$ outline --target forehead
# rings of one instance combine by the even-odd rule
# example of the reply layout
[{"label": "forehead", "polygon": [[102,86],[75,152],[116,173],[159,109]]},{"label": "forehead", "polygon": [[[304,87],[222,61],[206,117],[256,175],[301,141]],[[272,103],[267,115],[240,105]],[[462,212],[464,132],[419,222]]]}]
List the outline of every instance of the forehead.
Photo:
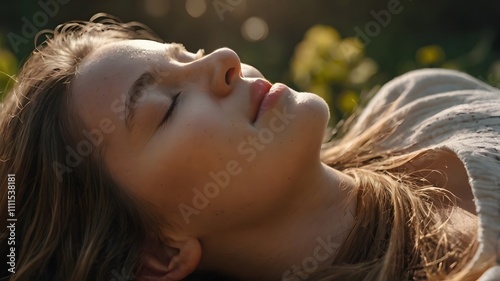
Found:
[{"label": "forehead", "polygon": [[119,65],[134,63],[141,60],[146,60],[150,61],[158,58],[158,55],[162,54],[166,49],[170,49],[170,44],[164,44],[148,40],[126,40],[117,42],[109,43],[100,47],[93,52],[82,61],[79,66],[79,72],[80,76],[88,72],[92,72],[106,67],[110,68]]},{"label": "forehead", "polygon": [[78,66],[78,71],[74,80],[74,89],[77,93],[81,89],[96,91],[96,89],[89,89],[92,85],[97,86],[106,86],[96,82],[104,80],[112,82],[113,78],[121,80],[120,84],[125,84],[123,78],[139,75],[152,67],[169,62],[171,58],[175,58],[178,54],[185,50],[181,44],[173,43],[166,44],[148,40],[125,40],[106,44],[100,47],[83,59]]},{"label": "forehead", "polygon": [[127,40],[117,42],[109,43],[100,47],[83,59],[78,66],[78,70],[73,83],[73,92],[76,98],[81,95],[86,95],[90,92],[103,91],[109,92],[112,90],[123,90],[128,83],[132,83],[131,79],[135,78],[145,71],[157,65],[165,63],[183,49],[182,45],[178,44],[165,44],[148,40]]},{"label": "forehead", "polygon": [[[75,78],[75,82],[80,88],[82,83],[79,82],[88,82],[88,80],[94,80],[99,77],[103,77],[110,76],[114,73],[119,72],[120,68],[138,64],[142,61],[151,60],[163,45],[156,42],[141,40],[141,42],[134,40],[128,40],[130,41],[116,42],[107,44],[98,48],[82,60],[78,66],[78,71]],[[128,71],[133,70],[133,68],[129,68]]]},{"label": "forehead", "polygon": [[160,60],[165,49],[165,44],[158,43],[153,41],[143,40],[128,40],[126,41],[116,42],[110,43],[100,47],[88,56],[79,64],[77,73],[73,81],[73,97],[76,99],[77,103],[85,99],[95,98],[95,94],[100,93],[102,98],[111,95],[115,92],[123,92],[127,86],[136,75],[140,75],[148,66]]}]

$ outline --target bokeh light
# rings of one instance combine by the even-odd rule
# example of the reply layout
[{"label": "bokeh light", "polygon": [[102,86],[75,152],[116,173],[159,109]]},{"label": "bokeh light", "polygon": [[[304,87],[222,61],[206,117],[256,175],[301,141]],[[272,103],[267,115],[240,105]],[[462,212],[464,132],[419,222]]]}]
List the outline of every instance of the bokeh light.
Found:
[{"label": "bokeh light", "polygon": [[263,19],[256,17],[250,17],[243,23],[241,31],[244,38],[249,41],[257,41],[265,39],[267,37],[269,29],[267,24]]},{"label": "bokeh light", "polygon": [[202,16],[206,11],[206,7],[207,8],[205,0],[186,0],[186,10],[190,16],[194,17],[195,18]]},{"label": "bokeh light", "polygon": [[162,17],[166,15],[169,9],[170,4],[170,0],[144,0],[144,9],[147,14],[154,17]]},{"label": "bokeh light", "polygon": [[440,46],[436,45],[428,45],[430,46],[425,46],[417,50],[416,56],[416,60],[419,64],[427,66],[430,65],[434,65],[443,62],[445,58],[445,55],[444,51]]},{"label": "bokeh light", "polygon": [[[179,42],[185,44],[190,51],[200,48],[211,50],[224,46],[232,47],[244,61],[256,66],[269,80],[282,82],[303,91],[316,93],[331,103],[332,123],[349,113],[354,103],[356,94],[365,103],[377,87],[392,78],[411,70],[426,67],[437,67],[461,70],[496,86],[500,86],[500,30],[498,18],[500,7],[497,0],[484,0],[484,10],[471,10],[469,1],[464,0],[435,4],[430,11],[428,5],[420,1],[413,1],[399,14],[392,14],[390,23],[382,25],[380,15],[380,9],[387,6],[388,0],[354,1],[347,0],[323,1],[210,0],[133,0],[129,1],[115,0],[98,1],[72,0],[68,4],[42,8],[37,1],[10,1],[6,9],[0,9],[2,21],[0,25],[0,49],[11,53],[6,55],[0,51],[0,94],[12,80],[9,76],[33,49],[35,31],[51,29],[68,20],[85,20],[97,12],[106,12],[125,21],[138,21],[147,25],[167,42]],[[361,35],[357,30],[365,30],[371,20],[380,24],[380,32],[377,36]],[[48,23],[40,26],[42,12],[47,15]],[[413,22],[419,22],[418,32],[414,29]],[[425,13],[426,21],[420,21]],[[17,60],[12,64],[12,56]],[[35,14],[37,24],[33,23]],[[50,0],[54,3],[63,1]]]}]

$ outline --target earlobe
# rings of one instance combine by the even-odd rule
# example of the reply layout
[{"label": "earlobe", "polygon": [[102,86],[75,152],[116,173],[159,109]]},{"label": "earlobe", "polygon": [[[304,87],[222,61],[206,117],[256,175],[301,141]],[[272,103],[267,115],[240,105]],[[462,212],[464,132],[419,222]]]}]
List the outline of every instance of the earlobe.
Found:
[{"label": "earlobe", "polygon": [[173,256],[169,263],[168,268],[167,280],[181,280],[185,278],[190,274],[198,267],[201,257],[201,246],[199,242],[196,238],[188,237],[181,241],[175,242],[173,246],[180,250],[177,254]]},{"label": "earlobe", "polygon": [[169,249],[164,246],[159,242],[154,243],[152,242],[147,245],[144,259],[138,270],[136,277],[137,280],[152,281],[176,281],[184,279],[196,269],[200,261],[201,255],[201,247],[199,242],[196,238],[186,237],[181,240],[168,242],[171,249]]}]

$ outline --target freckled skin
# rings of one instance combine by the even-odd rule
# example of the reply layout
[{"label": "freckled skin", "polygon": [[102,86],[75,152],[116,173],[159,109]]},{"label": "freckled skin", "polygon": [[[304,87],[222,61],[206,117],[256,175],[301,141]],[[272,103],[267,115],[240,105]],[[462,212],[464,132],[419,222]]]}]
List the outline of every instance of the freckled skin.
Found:
[{"label": "freckled skin", "polygon": [[[265,111],[253,125],[248,115],[251,99],[251,83],[262,75],[255,68],[240,63],[238,56],[230,49],[220,49],[200,58],[191,52],[183,51],[173,57],[165,57],[165,52],[174,45],[144,40],[130,40],[102,46],[83,61],[75,81],[74,101],[78,106],[78,112],[88,129],[96,128],[102,119],[109,118],[117,128],[106,136],[110,141],[106,145],[105,163],[117,182],[137,196],[159,207],[171,221],[177,223],[185,232],[194,233],[206,232],[216,228],[241,225],[266,216],[282,206],[297,194],[298,183],[295,187],[291,182],[300,182],[300,175],[309,169],[318,168],[319,150],[329,115],[326,103],[316,95],[288,90],[275,105],[275,109],[296,116],[279,132],[273,133],[271,141],[265,145],[259,140],[259,133],[264,129],[269,129],[270,121],[278,117],[270,110]],[[149,69],[160,69],[162,73],[168,73],[159,84],[147,89],[137,106],[134,124],[131,133],[127,130],[118,113],[111,111],[113,101],[119,100],[143,72]],[[179,203],[191,205],[194,197],[193,189],[203,190],[204,186],[213,180],[209,174],[226,170],[228,161],[235,161],[242,172],[230,178],[228,186],[221,190],[216,198],[211,199],[208,206],[186,224],[179,210]],[[181,92],[175,111],[167,123],[159,126],[174,95]],[[249,162],[249,154],[238,151],[238,146],[242,145],[255,153],[255,157]],[[249,137],[257,140],[259,150],[249,145]],[[226,75],[231,70],[230,84],[226,83]]]}]

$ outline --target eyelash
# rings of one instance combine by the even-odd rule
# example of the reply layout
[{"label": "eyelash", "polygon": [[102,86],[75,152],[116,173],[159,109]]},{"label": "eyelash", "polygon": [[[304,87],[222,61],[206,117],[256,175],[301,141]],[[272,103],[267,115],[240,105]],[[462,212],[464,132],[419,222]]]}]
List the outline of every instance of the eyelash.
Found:
[{"label": "eyelash", "polygon": [[172,115],[177,105],[179,96],[180,96],[181,92],[179,92],[179,93],[175,95],[172,99],[172,100],[171,104],[166,113],[161,123],[162,124],[166,123]]}]

